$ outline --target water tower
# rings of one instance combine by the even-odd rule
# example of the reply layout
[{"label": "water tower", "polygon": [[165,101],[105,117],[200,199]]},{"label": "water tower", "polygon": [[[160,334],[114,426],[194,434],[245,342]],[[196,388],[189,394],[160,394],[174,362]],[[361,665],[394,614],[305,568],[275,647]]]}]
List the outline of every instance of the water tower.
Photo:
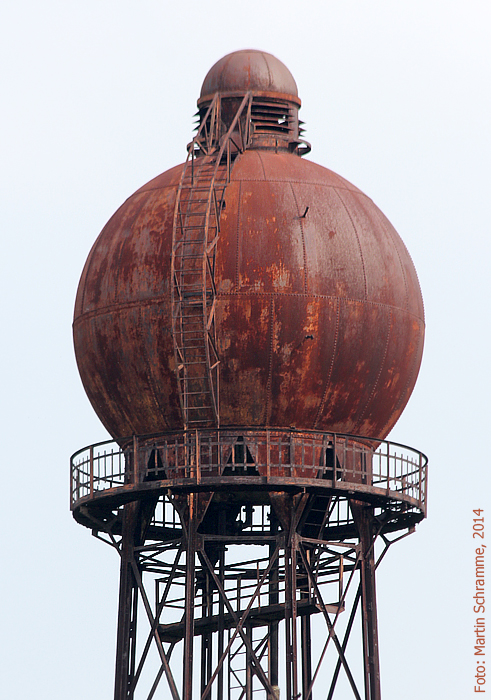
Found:
[{"label": "water tower", "polygon": [[71,458],[73,517],[117,549],[121,564],[117,641],[115,700],[161,697],[176,700],[319,700],[349,697],[380,700],[375,569],[391,543],[412,531],[425,514],[427,460],[422,453],[384,440],[409,400],[420,366],[424,331],[423,305],[416,273],[407,250],[393,227],[369,198],[343,178],[303,157],[311,147],[303,140],[296,83],[287,68],[270,54],[249,50],[225,55],[206,75],[198,102],[196,134],[188,145],[186,162],[156,177],[127,199],[106,225],[91,250],[81,278],[75,307],[74,338],[79,369],[89,400],[114,440],[82,449]]}]

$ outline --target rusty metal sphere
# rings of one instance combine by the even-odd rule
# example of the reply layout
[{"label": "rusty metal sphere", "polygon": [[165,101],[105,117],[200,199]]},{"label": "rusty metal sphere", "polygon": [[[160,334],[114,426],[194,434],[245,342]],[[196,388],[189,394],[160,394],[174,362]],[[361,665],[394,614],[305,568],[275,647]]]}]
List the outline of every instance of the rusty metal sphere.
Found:
[{"label": "rusty metal sphere", "polygon": [[[237,156],[225,191],[216,254],[216,342],[220,365],[220,422],[222,426],[246,425],[334,431],[383,438],[389,433],[410,397],[419,369],[423,347],[424,321],[422,298],[414,266],[400,237],[372,200],[340,176],[285,149],[248,148]],[[171,303],[171,249],[175,201],[183,165],[159,175],[131,196],[108,222],[93,247],[82,274],[75,306],[74,333],[76,356],[84,387],[97,414],[114,437],[179,429],[183,426],[172,334]],[[251,61],[243,56],[227,58],[206,77],[201,97],[226,86],[221,77],[239,61]],[[267,88],[296,95],[296,86],[279,71],[277,80],[273,70]],[[245,90],[255,87],[237,80],[232,86]],[[254,52],[255,65],[270,55]]]}]

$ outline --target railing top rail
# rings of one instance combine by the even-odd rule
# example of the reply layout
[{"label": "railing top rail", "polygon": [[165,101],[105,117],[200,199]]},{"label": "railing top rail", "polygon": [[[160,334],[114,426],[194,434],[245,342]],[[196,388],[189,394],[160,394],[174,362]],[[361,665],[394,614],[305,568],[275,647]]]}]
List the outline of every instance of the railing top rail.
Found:
[{"label": "railing top rail", "polygon": [[374,437],[325,431],[305,430],[277,427],[263,428],[252,426],[229,426],[217,428],[206,428],[195,430],[162,431],[162,432],[120,437],[94,443],[81,448],[71,455],[70,460],[71,465],[77,457],[88,450],[115,443],[119,445],[121,452],[132,448],[134,439],[138,440],[139,447],[143,447],[152,441],[169,438],[194,438],[197,432],[200,436],[216,434],[228,435],[233,434],[239,436],[245,433],[254,433],[258,436],[274,433],[281,433],[300,436],[309,435],[320,438],[327,437],[331,438],[337,442],[341,439],[345,439],[362,444],[370,443],[376,445],[375,451],[384,445],[388,448],[400,448],[415,454],[422,459],[422,467],[428,466],[428,458],[426,454],[414,448],[404,444]]}]

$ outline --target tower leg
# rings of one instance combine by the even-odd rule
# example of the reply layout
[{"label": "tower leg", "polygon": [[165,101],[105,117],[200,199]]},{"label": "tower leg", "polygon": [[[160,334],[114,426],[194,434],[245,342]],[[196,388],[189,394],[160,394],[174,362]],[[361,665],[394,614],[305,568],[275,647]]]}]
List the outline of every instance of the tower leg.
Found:
[{"label": "tower leg", "polygon": [[[269,624],[268,653],[269,679],[273,688],[278,688],[279,682],[279,627],[278,622],[273,622]],[[273,566],[271,571],[269,589],[269,605],[277,605],[279,601],[279,584],[278,561]],[[272,509],[270,516],[270,530],[271,534],[276,535],[278,531],[278,521]],[[275,544],[270,544],[269,549],[269,555],[270,559],[274,556],[275,548]],[[267,700],[277,700],[273,696]]]},{"label": "tower leg", "polygon": [[[225,637],[224,626],[224,613],[225,613],[223,600],[220,596],[219,603],[219,620],[217,646],[217,659],[221,658],[224,648],[224,641]],[[224,671],[222,666],[219,671],[217,681],[217,699],[222,700],[224,697]],[[225,549],[222,547],[219,557],[219,575],[223,587],[224,581],[225,557]]]},{"label": "tower leg", "polygon": [[183,700],[191,700],[192,696],[193,676],[194,627],[195,580],[196,529],[196,519],[195,506],[196,494],[192,493],[188,495],[189,503],[189,519],[187,529],[186,565],[185,586],[185,618],[183,673]]},{"label": "tower leg", "polygon": [[375,576],[374,531],[374,523],[373,508],[359,504],[351,503],[352,511],[357,524],[362,552],[361,573],[362,626],[365,682],[365,700],[381,700],[379,654]]},{"label": "tower leg", "polygon": [[[253,690],[252,686],[253,682],[252,665],[252,659],[250,653],[248,649],[246,649],[246,671],[245,694],[245,700],[253,700]],[[252,630],[250,626],[247,626],[246,630],[246,634],[252,646]]]},{"label": "tower leg", "polygon": [[297,592],[296,579],[296,542],[293,532],[285,546],[285,631],[286,653],[286,694],[287,700],[295,700],[298,696],[297,653],[297,615],[296,596]]},{"label": "tower leg", "polygon": [[302,700],[308,700],[308,691],[310,687],[312,679],[311,662],[311,624],[310,615],[304,615],[301,619],[301,643],[302,665]]},{"label": "tower leg", "polygon": [[137,518],[137,502],[132,502],[124,505],[120,577],[116,661],[115,684],[114,700],[132,700],[134,694],[130,689],[134,672],[136,633],[136,617],[138,594],[137,587],[132,568],[134,557],[135,534]]}]

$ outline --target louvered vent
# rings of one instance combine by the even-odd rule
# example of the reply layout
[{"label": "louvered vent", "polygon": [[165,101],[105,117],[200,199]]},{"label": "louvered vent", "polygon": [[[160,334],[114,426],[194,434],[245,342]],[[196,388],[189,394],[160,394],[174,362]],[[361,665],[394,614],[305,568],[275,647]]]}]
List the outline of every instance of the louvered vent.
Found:
[{"label": "louvered vent", "polygon": [[292,134],[296,127],[296,119],[292,109],[287,102],[281,102],[265,101],[255,98],[252,103],[251,112],[251,121],[254,127],[253,132],[257,133],[280,134],[285,135]]}]

